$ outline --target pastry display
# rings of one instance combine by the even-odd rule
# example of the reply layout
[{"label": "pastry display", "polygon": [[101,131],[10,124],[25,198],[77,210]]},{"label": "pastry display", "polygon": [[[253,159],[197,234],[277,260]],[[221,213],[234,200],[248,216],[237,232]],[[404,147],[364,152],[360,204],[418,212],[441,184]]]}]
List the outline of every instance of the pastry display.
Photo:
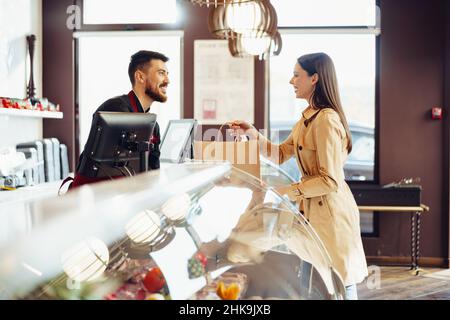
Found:
[{"label": "pastry display", "polygon": [[234,282],[229,285],[226,285],[223,281],[219,281],[217,287],[216,292],[219,297],[223,300],[237,300],[239,296],[240,290],[240,288],[238,284]]},{"label": "pastry display", "polygon": [[60,111],[60,107],[59,104],[55,104],[50,102],[47,98],[35,99],[37,98],[29,99],[22,99],[14,98],[0,97],[0,108],[13,109],[25,110],[46,111],[52,111],[50,112]]},{"label": "pastry display", "polygon": [[189,194],[182,194],[171,198],[162,205],[161,211],[170,221],[175,222],[183,221],[188,215],[191,204],[191,200]]},{"label": "pastry display", "polygon": [[[124,282],[118,289],[104,297],[107,300],[160,300],[161,296],[165,299],[169,297],[165,279],[160,269],[156,265],[154,261],[150,259],[138,260],[128,259],[126,263],[121,266],[121,272]],[[159,294],[160,296],[156,296],[153,294]]]},{"label": "pastry display", "polygon": [[147,296],[146,300],[166,300],[164,296],[162,294],[154,293],[155,294],[151,294]]},{"label": "pastry display", "polygon": [[126,232],[129,238],[135,243],[142,244],[146,244],[150,243],[155,240],[160,232],[161,228],[161,220],[159,216],[154,212],[150,210],[145,210],[137,215],[127,223],[126,228]]},{"label": "pastry display", "polygon": [[109,251],[106,245],[100,240],[96,238],[89,238],[72,246],[64,251],[61,258],[63,269],[69,278],[80,283],[92,281],[100,277],[106,269],[109,262]]},{"label": "pastry display", "polygon": [[145,276],[142,282],[144,286],[149,292],[154,293],[160,291],[164,286],[166,282],[164,277],[161,271],[158,267],[153,267],[155,268],[150,269]]},{"label": "pastry display", "polygon": [[[149,177],[142,175],[134,177],[136,182],[118,187],[119,194],[127,199],[127,207],[113,212],[116,202],[111,200],[111,208],[102,208],[114,188],[106,184],[98,184],[100,191],[99,206],[84,206],[80,210],[88,208],[93,215],[70,214],[67,221],[80,217],[78,230],[71,224],[60,226],[64,233],[72,233],[58,239],[50,237],[49,242],[40,243],[41,249],[47,243],[50,261],[58,265],[46,265],[47,257],[38,258],[33,250],[34,242],[24,247],[13,242],[4,256],[0,283],[10,291],[0,290],[0,297],[25,299],[168,300],[201,300],[340,299],[346,291],[341,278],[334,268],[329,255],[316,233],[291,204],[247,175],[242,175],[237,171],[228,172],[228,167],[193,164],[186,166],[171,166],[167,173],[164,168],[153,171]],[[10,265],[26,260],[27,277],[23,279],[12,279],[14,269]],[[59,201],[48,206],[58,212],[56,208],[63,207]],[[36,242],[45,234],[39,232],[31,238]],[[43,274],[39,279],[27,272],[37,271]],[[78,203],[81,199],[77,193],[73,194],[73,203]],[[85,195],[92,196],[92,190],[88,187]],[[158,183],[171,182],[160,189]],[[15,293],[15,288],[31,288]],[[151,180],[160,174],[161,181]],[[136,187],[137,199],[134,192],[127,191]],[[190,185],[194,176],[198,183]]]},{"label": "pastry display", "polygon": [[205,273],[205,269],[207,265],[207,260],[206,256],[202,253],[201,252],[197,252],[193,257],[188,260],[188,270],[189,278],[192,279],[200,277],[204,275]]},{"label": "pastry display", "polygon": [[193,300],[236,300],[243,299],[247,290],[248,286],[248,279],[247,275],[243,273],[225,272],[220,276],[209,284],[204,287],[190,298]]},{"label": "pastry display", "polygon": [[105,296],[106,301],[107,300],[143,300],[146,298],[147,294],[140,284],[129,283],[125,283],[119,288],[114,292]]}]

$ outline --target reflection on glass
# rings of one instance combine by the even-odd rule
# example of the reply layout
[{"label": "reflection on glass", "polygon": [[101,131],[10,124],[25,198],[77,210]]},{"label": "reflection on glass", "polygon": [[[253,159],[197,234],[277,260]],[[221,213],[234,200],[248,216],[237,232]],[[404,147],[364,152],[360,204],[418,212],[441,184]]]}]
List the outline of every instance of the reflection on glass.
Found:
[{"label": "reflection on glass", "polygon": [[151,256],[163,272],[168,286],[171,298],[175,300],[182,299],[186,299],[186,292],[194,292],[206,284],[205,277],[189,278],[188,262],[191,257],[197,252],[197,248],[190,234],[185,229],[181,228],[177,230],[175,238],[162,250],[151,253]]},{"label": "reflection on glass", "polygon": [[[199,250],[209,257],[206,269],[214,279],[218,274],[217,270],[227,270],[226,276],[242,278],[239,282],[244,282],[243,288],[248,288],[248,292],[242,291],[242,298],[258,299],[267,298],[305,299],[309,298],[320,299],[328,299],[336,292],[330,273],[329,257],[314,232],[302,218],[293,214],[291,205],[270,189],[265,191],[261,190],[235,188],[237,192],[244,189],[249,192],[249,200],[247,207],[241,209],[239,219],[233,222],[232,231],[222,243],[215,240],[201,244]],[[197,293],[196,298],[202,299],[217,296],[214,292],[215,284],[223,280],[224,275],[219,275],[217,279]],[[213,194],[225,196],[226,190],[234,189],[230,187],[216,187]],[[206,193],[200,198],[200,202],[208,196],[212,193]],[[238,199],[238,196],[230,194],[227,198]],[[211,233],[218,230],[219,228],[210,227]],[[199,232],[198,224],[191,225]],[[206,215],[213,214],[208,211],[202,211]],[[238,181],[235,176],[234,183]]]},{"label": "reflection on glass", "polygon": [[[234,263],[246,263],[252,261],[257,262],[261,261],[263,253],[283,243],[278,236],[278,229],[283,219],[281,214],[274,208],[269,205],[260,204],[243,214],[233,232],[227,254],[227,258]],[[292,224],[292,217],[290,221]]]},{"label": "reflection on glass", "polygon": [[160,217],[154,212],[150,210],[145,210],[133,218],[126,226],[126,232],[129,238],[134,242],[140,244],[145,244],[150,243],[155,240],[159,233],[161,229],[161,224]]},{"label": "reflection on glass", "polygon": [[233,31],[240,34],[247,34],[252,30],[256,30],[260,24],[261,26],[262,19],[261,10],[258,4],[254,2],[245,2],[241,3],[231,4],[226,7],[225,18],[226,16],[226,22]]},{"label": "reflection on glass", "polygon": [[[277,195],[274,191],[270,190],[265,194],[264,203],[279,203],[280,201],[279,195]],[[284,185],[291,183],[289,182]]]},{"label": "reflection on glass", "polygon": [[68,277],[78,282],[93,281],[102,275],[106,268],[109,262],[109,252],[107,247],[101,240],[94,238],[90,238],[77,244],[64,252],[62,258],[63,269]]},{"label": "reflection on glass", "polygon": [[161,209],[162,213],[171,221],[180,221],[185,219],[188,215],[191,204],[191,200],[188,194],[181,194],[171,198],[166,202],[164,204]]},{"label": "reflection on glass", "polygon": [[[66,234],[53,242],[55,233],[45,243],[34,240],[30,245],[27,254],[21,253],[20,247],[12,246],[14,260],[23,261],[42,272],[43,277],[50,274],[41,261],[49,264],[55,259],[63,264],[57,265],[58,276],[55,272],[49,277],[57,276],[46,283],[44,278],[39,279],[43,285],[30,293],[29,297],[61,299],[87,299],[91,297],[111,299],[143,299],[152,293],[153,284],[148,272],[156,266],[160,268],[167,285],[162,292],[168,299],[218,299],[231,296],[224,293],[227,288],[239,288],[231,298],[241,299],[339,299],[345,290],[339,275],[332,272],[333,264],[323,244],[311,226],[292,204],[260,181],[236,169],[232,169],[198,187],[190,185],[176,197],[170,198],[163,193],[165,204],[161,207],[141,197],[135,199],[133,191],[129,193],[129,202],[138,203],[140,208],[150,208],[142,212],[137,211],[120,229],[108,228],[108,241],[104,237],[105,227],[117,222],[115,215],[101,215],[91,221],[97,228],[90,227],[89,232],[93,237],[74,245],[70,240],[73,234]],[[12,252],[0,253],[0,285],[12,291],[16,297],[22,297],[26,294],[16,294],[17,290],[25,292],[27,287],[35,287],[37,283],[32,283],[37,276],[18,268],[8,271],[8,258]],[[28,253],[35,247],[42,247],[61,245],[46,255],[45,259],[33,260]],[[181,177],[191,177],[194,164],[187,165],[180,164]],[[147,184],[140,188],[133,183],[134,191],[148,191],[156,194],[159,189],[147,189]],[[175,176],[171,176],[171,183],[181,185]],[[60,228],[65,230],[79,232],[72,223],[71,228]],[[102,201],[92,209],[101,208]],[[171,167],[171,173],[177,171],[177,167]],[[65,274],[58,273],[61,265]]]},{"label": "reflection on glass", "polygon": [[[221,242],[227,239],[242,214],[250,202],[252,195],[251,190],[247,188],[227,187],[215,187],[199,199],[199,203],[202,209],[202,215],[193,222],[193,226],[198,234],[202,242],[208,242],[216,239]],[[220,226],[217,225],[217,221],[222,217],[228,217],[221,222]],[[225,207],[222,200],[223,198],[230,199]]]}]

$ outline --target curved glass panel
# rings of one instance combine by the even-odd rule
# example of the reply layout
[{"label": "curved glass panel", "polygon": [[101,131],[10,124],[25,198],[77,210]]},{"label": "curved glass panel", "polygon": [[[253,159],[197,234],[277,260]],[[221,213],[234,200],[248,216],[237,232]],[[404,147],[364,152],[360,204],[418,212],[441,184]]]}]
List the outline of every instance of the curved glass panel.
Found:
[{"label": "curved glass panel", "polygon": [[28,203],[27,217],[33,222],[28,233],[9,237],[0,247],[0,297],[10,299],[326,299],[342,299],[344,291],[341,279],[331,266],[330,258],[313,229],[292,204],[259,180],[226,164],[194,163],[171,166],[131,178],[85,186],[59,198]]},{"label": "curved glass panel", "polygon": [[[265,158],[261,156],[260,158],[261,168],[261,180],[265,182],[268,186],[275,187],[288,185],[296,182],[299,180],[295,180],[295,177],[288,172],[284,170],[282,166],[276,164]],[[293,168],[298,172],[298,167]],[[295,163],[295,159],[291,159],[294,161]]]}]

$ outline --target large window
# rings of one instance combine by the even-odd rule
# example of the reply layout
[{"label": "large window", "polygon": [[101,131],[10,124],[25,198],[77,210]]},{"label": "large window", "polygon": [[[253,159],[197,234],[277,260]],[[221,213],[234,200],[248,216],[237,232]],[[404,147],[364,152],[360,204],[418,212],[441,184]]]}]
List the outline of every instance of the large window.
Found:
[{"label": "large window", "polygon": [[377,13],[375,0],[294,0],[270,0],[277,12],[279,27],[325,27],[330,26],[334,27],[367,26],[376,26]]},{"label": "large window", "polygon": [[[377,43],[379,11],[374,0],[299,0],[293,1],[271,0],[277,11],[283,46],[281,55],[269,58],[269,125],[272,140],[278,142],[285,140],[296,122],[300,119],[301,113],[307,106],[307,102],[295,98],[294,90],[289,83],[298,57],[305,54],[316,52],[325,52],[333,59],[336,69],[342,104],[348,120],[353,140],[353,151],[349,156],[344,168],[346,179],[350,181],[373,181],[375,177],[375,124]],[[280,166],[295,179],[300,179],[300,173],[295,159],[291,159]],[[362,233],[374,233],[373,216],[365,214],[362,218]]]},{"label": "large window", "polygon": [[[375,117],[375,85],[376,57],[375,34],[315,34],[303,33],[299,31],[282,32],[283,46],[282,53],[277,57],[273,57],[270,62],[270,127],[274,140],[282,141],[286,138],[294,124],[300,119],[302,110],[307,107],[307,101],[296,99],[293,89],[289,83],[297,58],[301,55],[314,52],[326,52],[333,60],[335,64],[343,107],[349,122],[350,129],[353,137],[354,150],[350,155],[344,169],[348,180],[373,180],[375,151],[374,137]],[[291,159],[288,163],[281,165],[295,178],[299,179],[299,173],[295,160]]]},{"label": "large window", "polygon": [[[271,58],[269,70],[270,74],[269,101],[269,125],[273,140],[280,142],[286,138],[293,126],[301,118],[301,113],[307,105],[305,101],[296,99],[292,87],[289,83],[297,58],[304,54],[316,52],[325,52],[332,58],[335,64],[343,107],[348,119],[353,139],[353,151],[349,157],[345,166],[346,179],[361,181],[374,180],[375,154],[375,135],[376,39],[379,29],[373,26],[376,22],[376,8],[374,0],[346,0],[340,1],[322,0],[314,2],[304,0],[296,1],[288,7],[285,1],[274,0],[273,3],[278,13],[280,24],[291,28],[280,29],[282,35],[283,47],[281,54]],[[300,174],[294,158],[281,166],[295,178],[299,179]],[[296,11],[295,15],[289,14]]]},{"label": "large window", "polygon": [[177,9],[176,0],[94,0],[83,0],[83,24],[154,24],[175,23],[177,19]]},{"label": "large window", "polygon": [[162,52],[171,59],[166,63],[169,71],[170,83],[168,89],[168,101],[163,104],[156,102],[152,104],[150,112],[156,113],[162,135],[170,119],[181,119],[181,47],[182,33],[177,31],[157,32],[123,31],[125,32],[90,32],[78,33],[78,92],[79,114],[79,146],[82,150],[89,134],[93,114],[98,107],[109,98],[128,93],[131,89],[131,84],[128,75],[128,65],[132,54],[142,49]]},{"label": "large window", "polygon": [[150,112],[156,113],[162,135],[170,119],[178,119],[182,118],[182,83],[182,50],[183,32],[172,29],[178,26],[178,12],[177,0],[78,0],[77,3],[82,4],[82,12],[83,22],[81,31],[75,33],[77,53],[77,96],[78,114],[77,123],[79,131],[77,138],[79,152],[81,152],[89,134],[93,113],[103,102],[113,97],[128,93],[131,89],[131,85],[128,75],[128,66],[131,55],[140,50],[158,51],[169,57],[167,64],[170,81],[168,89],[168,101],[163,104],[156,102],[152,104]]}]

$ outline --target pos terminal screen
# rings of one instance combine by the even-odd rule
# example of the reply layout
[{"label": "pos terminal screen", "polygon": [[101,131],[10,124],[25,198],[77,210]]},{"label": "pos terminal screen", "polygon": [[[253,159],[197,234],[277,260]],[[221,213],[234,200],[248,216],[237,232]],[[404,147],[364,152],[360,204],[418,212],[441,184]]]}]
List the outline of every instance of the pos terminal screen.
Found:
[{"label": "pos terminal screen", "polygon": [[161,145],[160,152],[161,152],[160,159],[161,161],[174,162],[181,162],[190,150],[193,139],[194,130],[195,130],[196,121],[192,119],[186,120],[171,120],[169,123],[164,135]]}]

